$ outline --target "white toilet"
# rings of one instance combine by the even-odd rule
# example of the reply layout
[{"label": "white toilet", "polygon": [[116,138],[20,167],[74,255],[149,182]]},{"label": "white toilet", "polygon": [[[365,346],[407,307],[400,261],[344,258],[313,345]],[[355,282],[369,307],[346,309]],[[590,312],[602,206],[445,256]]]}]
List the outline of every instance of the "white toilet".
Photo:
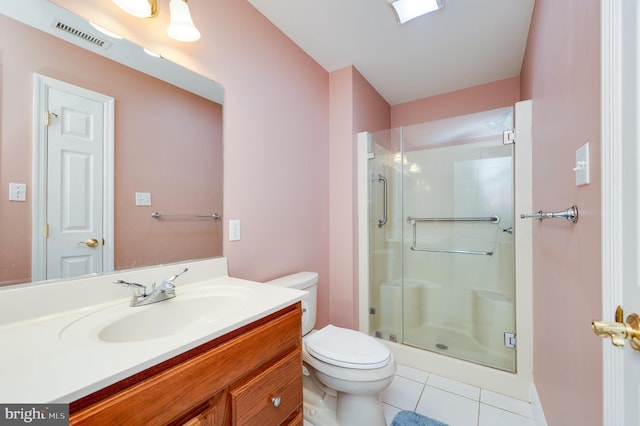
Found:
[{"label": "white toilet", "polygon": [[380,400],[380,393],[390,385],[396,372],[396,364],[392,352],[383,344],[371,336],[352,330],[329,325],[319,330],[315,331],[318,274],[313,272],[301,272],[270,281],[266,284],[285,286],[308,291],[302,302],[302,339],[304,398],[304,412],[305,424],[310,423],[317,426],[349,426],[354,425],[385,426],[386,422]]}]

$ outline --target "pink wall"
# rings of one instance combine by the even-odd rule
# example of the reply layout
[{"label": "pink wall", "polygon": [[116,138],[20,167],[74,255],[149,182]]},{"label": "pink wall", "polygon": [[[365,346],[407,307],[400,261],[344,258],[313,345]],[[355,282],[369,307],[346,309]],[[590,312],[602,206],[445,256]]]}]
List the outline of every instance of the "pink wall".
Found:
[{"label": "pink wall", "polygon": [[[154,19],[142,20],[128,16],[109,1],[95,0],[55,0],[55,2],[171,59],[221,83],[225,88],[224,115],[224,232],[227,236],[228,219],[241,219],[241,241],[224,243],[224,253],[228,258],[230,275],[259,281],[302,270],[317,271],[320,275],[320,290],[327,300],[329,271],[329,74],[278,30],[246,1],[201,1],[188,3],[202,35],[201,41],[181,44],[166,37],[167,15],[167,2],[161,2],[160,15]],[[319,319],[326,322],[328,318],[328,305],[320,307]]]},{"label": "pink wall", "polygon": [[[353,156],[353,134],[358,130],[374,130],[352,120],[359,115],[359,97],[353,89],[360,79],[352,69],[340,70],[330,76],[246,2],[234,1],[189,2],[203,39],[190,45],[173,42],[164,36],[166,13],[153,20],[137,20],[123,14],[108,1],[55,0],[60,3],[155,50],[222,83],[226,88],[224,112],[225,175],[225,219],[242,219],[242,241],[224,244],[232,276],[261,280],[304,269],[320,272],[321,307],[319,321],[353,324],[356,303],[353,231],[353,162],[342,157]],[[556,222],[536,224],[535,237],[534,316],[535,338],[535,380],[550,424],[600,424],[601,415],[601,371],[600,342],[591,335],[588,321],[600,315],[599,169],[594,167],[591,186],[576,188],[573,184],[574,151],[578,146],[590,140],[593,166],[599,163],[599,17],[597,0],[538,1],[521,79],[522,99],[534,98],[534,202],[537,209],[561,209],[575,202],[581,209],[580,223],[575,226]],[[434,111],[453,116],[464,103],[454,102],[455,111],[449,110],[454,93],[391,108],[389,127],[437,118]],[[518,100],[517,80],[494,83],[501,86],[499,106]],[[491,108],[483,95],[474,110]],[[468,88],[463,99],[475,91]],[[351,236],[342,239],[342,231]]]},{"label": "pink wall", "polygon": [[416,124],[451,117],[479,112],[512,105],[520,99],[520,77],[513,77],[507,79],[455,91],[393,106],[391,110],[391,127]]},{"label": "pink wall", "polygon": [[353,328],[358,328],[358,266],[357,252],[358,248],[357,225],[358,212],[356,208],[357,191],[356,170],[356,134],[362,131],[374,131],[390,128],[390,106],[362,76],[354,67],[350,66],[334,72],[330,76],[330,149],[329,166],[330,196],[329,210],[330,222],[330,245],[329,249],[330,267],[329,321],[335,325]]},{"label": "pink wall", "polygon": [[[78,48],[4,16],[0,16],[0,59],[2,63],[2,87],[0,177],[0,236],[0,285],[31,281],[31,194],[33,73],[38,73],[111,96],[115,99],[115,269],[219,255],[222,238],[222,225],[213,221],[158,221],[150,218],[151,211],[179,212],[221,211],[222,185],[213,183],[222,181],[222,127],[221,106]],[[7,193],[9,181],[27,183],[28,202],[10,202]],[[152,192],[153,207],[134,207],[135,191]],[[173,238],[176,233],[189,235],[183,245],[176,245]],[[183,191],[187,185],[193,193]],[[207,193],[206,197],[192,195]]]},{"label": "pink wall", "polygon": [[[601,341],[591,333],[590,321],[601,316],[601,300],[600,127],[600,2],[596,0],[537,0],[521,76],[523,98],[533,98],[533,120],[534,208],[546,210],[563,209],[573,204],[579,206],[580,218],[576,225],[558,222],[534,223],[534,379],[549,425],[600,425],[602,421],[602,370]],[[575,150],[586,142],[590,142],[591,185],[576,187],[574,178]]]}]

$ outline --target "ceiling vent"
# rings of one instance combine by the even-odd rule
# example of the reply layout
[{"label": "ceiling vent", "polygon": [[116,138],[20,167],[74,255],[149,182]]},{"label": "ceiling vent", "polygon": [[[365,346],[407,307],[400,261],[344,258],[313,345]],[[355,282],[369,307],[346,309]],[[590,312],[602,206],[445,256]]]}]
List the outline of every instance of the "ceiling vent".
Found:
[{"label": "ceiling vent", "polygon": [[58,30],[63,31],[67,33],[83,40],[103,49],[108,49],[112,43],[95,36],[84,31],[76,28],[72,26],[56,20],[54,20],[51,25]]}]

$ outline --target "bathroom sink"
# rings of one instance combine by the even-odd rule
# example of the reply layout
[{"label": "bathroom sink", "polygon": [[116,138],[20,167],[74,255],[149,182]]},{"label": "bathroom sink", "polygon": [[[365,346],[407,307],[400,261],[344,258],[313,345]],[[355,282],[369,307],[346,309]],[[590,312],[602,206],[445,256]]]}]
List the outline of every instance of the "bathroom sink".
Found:
[{"label": "bathroom sink", "polygon": [[82,317],[68,324],[60,334],[62,342],[76,342],[89,340],[110,343],[127,343],[168,337],[184,332],[210,327],[216,322],[243,308],[254,292],[250,289],[242,287],[224,286],[213,286],[183,291],[177,289],[175,298],[140,307],[131,307],[126,304],[121,304],[96,311]]}]

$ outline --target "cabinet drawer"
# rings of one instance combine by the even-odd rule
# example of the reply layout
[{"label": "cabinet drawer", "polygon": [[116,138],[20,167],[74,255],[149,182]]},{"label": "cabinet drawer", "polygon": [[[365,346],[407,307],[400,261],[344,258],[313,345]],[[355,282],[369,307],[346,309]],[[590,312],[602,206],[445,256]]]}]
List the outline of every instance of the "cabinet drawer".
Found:
[{"label": "cabinet drawer", "polygon": [[[294,411],[302,404],[302,366],[301,353],[297,351],[291,353],[268,369],[239,386],[234,386],[231,391],[233,420],[233,424],[238,426],[259,424],[268,425],[279,425]],[[279,405],[274,402],[273,398],[279,398]]]}]

